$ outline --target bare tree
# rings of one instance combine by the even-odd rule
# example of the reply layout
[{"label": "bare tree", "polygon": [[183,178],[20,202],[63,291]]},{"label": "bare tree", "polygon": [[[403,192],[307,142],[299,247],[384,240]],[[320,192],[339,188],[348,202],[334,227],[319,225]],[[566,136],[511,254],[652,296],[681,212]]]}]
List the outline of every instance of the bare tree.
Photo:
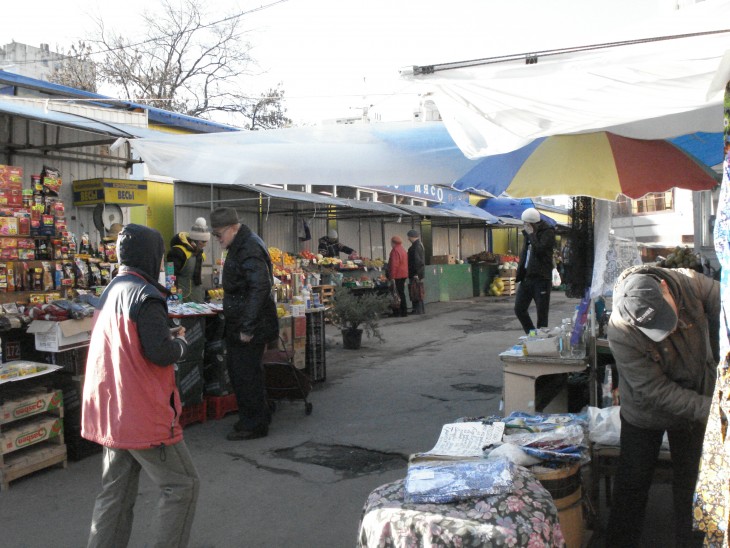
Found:
[{"label": "bare tree", "polygon": [[291,126],[292,120],[286,116],[286,109],[283,105],[284,91],[280,82],[275,88],[270,88],[257,99],[241,98],[239,103],[233,106],[232,112],[237,112],[243,115],[248,121],[245,125],[246,129],[252,130],[277,128]]},{"label": "bare tree", "polygon": [[91,45],[81,40],[76,44],[71,46],[67,52],[65,57],[62,61],[60,67],[55,68],[49,77],[49,81],[55,83],[86,91],[93,92],[97,92],[97,76],[96,65],[91,56],[93,52]]},{"label": "bare tree", "polygon": [[[240,17],[233,15],[209,24],[202,0],[162,0],[160,13],[144,13],[144,39],[135,39],[107,29],[103,21],[97,20],[97,32],[93,42],[105,53],[103,61],[97,65],[101,80],[119,87],[129,99],[164,109],[189,115],[206,117],[217,111],[241,115],[250,120],[246,125],[254,126],[254,120],[249,118],[249,113],[257,115],[259,109],[253,107],[262,100],[243,99],[240,91],[243,77],[252,76],[249,67],[254,63],[249,54],[251,46],[244,38]],[[280,100],[284,93],[279,91],[279,95],[273,96],[269,108],[277,110],[272,101]]]}]

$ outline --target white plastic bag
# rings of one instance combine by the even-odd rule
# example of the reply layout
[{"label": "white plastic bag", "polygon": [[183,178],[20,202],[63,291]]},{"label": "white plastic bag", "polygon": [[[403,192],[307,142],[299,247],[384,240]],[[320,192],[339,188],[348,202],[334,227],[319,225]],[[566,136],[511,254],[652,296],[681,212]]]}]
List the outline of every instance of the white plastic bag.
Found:
[{"label": "white plastic bag", "polygon": [[556,288],[560,286],[562,282],[560,275],[556,267],[555,269],[555,266],[552,270],[552,286]]},{"label": "white plastic bag", "polygon": [[620,417],[620,406],[605,407],[607,408],[588,407],[589,425],[589,438],[591,442],[609,446],[620,446],[620,432],[621,428]]}]

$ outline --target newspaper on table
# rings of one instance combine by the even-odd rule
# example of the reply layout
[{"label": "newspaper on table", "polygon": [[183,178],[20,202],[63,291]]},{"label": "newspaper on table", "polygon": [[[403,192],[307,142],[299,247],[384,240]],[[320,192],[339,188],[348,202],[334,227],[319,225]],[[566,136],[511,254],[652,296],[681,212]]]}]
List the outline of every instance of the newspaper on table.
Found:
[{"label": "newspaper on table", "polygon": [[416,462],[432,460],[453,460],[480,459],[484,458],[484,448],[492,445],[501,442],[505,426],[503,422],[495,422],[491,424],[486,424],[479,422],[470,422],[450,423],[443,426],[437,444],[428,452],[412,454],[409,462]]}]

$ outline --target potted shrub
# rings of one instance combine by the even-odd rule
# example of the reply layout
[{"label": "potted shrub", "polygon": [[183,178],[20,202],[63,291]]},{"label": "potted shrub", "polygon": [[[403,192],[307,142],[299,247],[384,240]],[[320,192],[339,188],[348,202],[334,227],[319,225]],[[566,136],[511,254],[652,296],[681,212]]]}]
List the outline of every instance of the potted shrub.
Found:
[{"label": "potted shrub", "polygon": [[360,348],[363,330],[369,338],[373,336],[382,341],[384,340],[378,329],[379,316],[389,311],[389,300],[387,296],[374,293],[368,293],[358,296],[354,295],[348,288],[338,287],[335,293],[330,314],[330,318],[333,324],[341,329],[343,337],[343,348],[356,349]]}]

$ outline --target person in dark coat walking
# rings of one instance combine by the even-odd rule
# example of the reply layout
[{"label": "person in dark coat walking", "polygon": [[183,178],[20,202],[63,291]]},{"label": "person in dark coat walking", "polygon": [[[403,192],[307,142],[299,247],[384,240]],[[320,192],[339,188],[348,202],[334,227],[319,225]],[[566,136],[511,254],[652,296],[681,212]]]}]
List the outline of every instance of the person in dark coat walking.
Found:
[{"label": "person in dark coat walking", "polygon": [[553,254],[555,246],[555,230],[546,221],[541,220],[540,213],[534,208],[527,208],[522,214],[522,219],[525,224],[523,232],[525,243],[521,253],[516,276],[516,280],[519,284],[515,300],[514,311],[526,334],[536,328],[530,316],[527,310],[534,299],[537,311],[537,328],[548,327],[548,320],[551,290],[552,286]]},{"label": "person in dark coat walking", "polygon": [[425,309],[423,299],[425,271],[425,251],[418,231],[413,229],[408,231],[407,236],[411,244],[408,250],[408,265],[409,291],[412,304],[412,314],[425,314]]},{"label": "person in dark coat walking", "polygon": [[276,307],[272,294],[273,282],[273,269],[267,247],[260,237],[239,221],[235,210],[231,208],[218,208],[211,213],[212,233],[228,251],[224,262],[222,286],[224,290],[223,309],[225,320],[225,336],[227,348],[227,365],[238,405],[239,420],[227,436],[228,440],[249,440],[267,436],[272,414],[267,400],[262,359],[267,344],[277,338],[279,331]]}]

